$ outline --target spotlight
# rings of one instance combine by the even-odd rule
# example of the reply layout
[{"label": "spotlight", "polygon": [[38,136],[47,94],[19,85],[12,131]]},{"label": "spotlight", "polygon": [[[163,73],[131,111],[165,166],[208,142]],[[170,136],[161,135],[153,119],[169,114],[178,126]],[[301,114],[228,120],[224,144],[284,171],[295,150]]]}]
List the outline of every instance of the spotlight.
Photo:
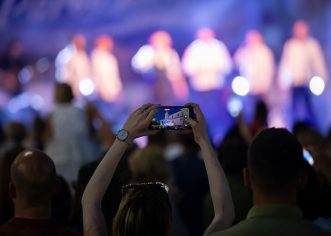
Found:
[{"label": "spotlight", "polygon": [[240,96],[246,96],[248,93],[250,89],[250,86],[248,80],[244,77],[240,76],[238,76],[234,78],[232,82],[232,89],[234,93]]},{"label": "spotlight", "polygon": [[86,78],[81,81],[80,81],[79,85],[79,89],[82,95],[87,96],[91,95],[94,91],[95,87],[94,88],[94,84],[91,79]]},{"label": "spotlight", "polygon": [[227,109],[228,111],[232,117],[237,117],[239,115],[243,108],[243,104],[240,98],[236,96],[231,96],[228,101],[227,104]]},{"label": "spotlight", "polygon": [[324,81],[321,77],[315,76],[310,80],[309,86],[310,90],[314,95],[318,96],[322,94],[324,90],[325,86],[325,82]]}]

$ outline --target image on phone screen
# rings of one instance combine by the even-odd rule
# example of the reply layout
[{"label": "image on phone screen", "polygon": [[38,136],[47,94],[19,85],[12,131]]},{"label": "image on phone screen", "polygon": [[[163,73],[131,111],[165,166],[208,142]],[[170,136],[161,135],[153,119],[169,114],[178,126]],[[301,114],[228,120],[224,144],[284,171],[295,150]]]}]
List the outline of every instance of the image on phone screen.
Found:
[{"label": "image on phone screen", "polygon": [[154,117],[151,122],[150,129],[159,130],[182,130],[191,129],[191,127],[187,121],[188,117],[192,117],[192,108],[183,106],[162,106],[158,108],[158,112]]}]

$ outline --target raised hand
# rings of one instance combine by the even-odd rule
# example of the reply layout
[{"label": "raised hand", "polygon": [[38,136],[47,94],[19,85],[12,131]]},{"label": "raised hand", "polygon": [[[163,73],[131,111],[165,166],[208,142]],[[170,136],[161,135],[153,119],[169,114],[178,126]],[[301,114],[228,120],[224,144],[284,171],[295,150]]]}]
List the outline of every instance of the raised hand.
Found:
[{"label": "raised hand", "polygon": [[189,106],[194,108],[196,115],[195,119],[190,118],[188,119],[188,123],[191,125],[194,136],[195,141],[200,145],[202,141],[209,141],[209,139],[207,127],[205,118],[201,110],[199,105],[194,103],[187,103],[186,106]]},{"label": "raised hand", "polygon": [[156,134],[159,131],[155,130],[151,130],[150,131],[149,126],[153,118],[157,113],[157,109],[160,105],[150,104],[145,104],[133,112],[131,114],[125,123],[123,127],[123,129],[127,130],[129,133],[129,137],[130,141],[131,141],[136,138],[143,136]]}]

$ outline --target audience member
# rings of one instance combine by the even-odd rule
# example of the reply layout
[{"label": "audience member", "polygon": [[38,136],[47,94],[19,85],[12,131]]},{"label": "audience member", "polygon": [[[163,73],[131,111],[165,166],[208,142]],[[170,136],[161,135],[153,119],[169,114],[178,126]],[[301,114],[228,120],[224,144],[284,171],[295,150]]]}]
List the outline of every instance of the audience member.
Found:
[{"label": "audience member", "polygon": [[[248,145],[243,137],[242,137],[238,127],[234,126],[228,131],[218,149],[218,157],[222,166],[224,169],[230,188],[235,208],[235,215],[234,224],[246,218],[248,212],[252,205],[252,196],[251,192],[244,183],[243,174],[243,169],[247,164],[247,157]],[[205,216],[204,223],[209,224],[212,219],[213,215],[212,206],[212,202],[209,194],[205,200]]]},{"label": "audience member", "polygon": [[56,104],[55,108],[51,113],[47,121],[47,128],[49,140],[45,148],[46,153],[52,158],[57,169],[57,173],[65,178],[65,179],[70,185],[76,180],[79,168],[84,164],[85,164],[96,159],[101,151],[94,140],[90,136],[90,131],[89,114],[83,109],[77,107],[72,104],[72,101],[74,97],[70,85],[58,83],[55,88],[55,100]]},{"label": "audience member", "polygon": [[41,236],[45,235],[52,236],[72,236],[77,234],[62,226],[51,219],[51,205],[52,195],[56,190],[57,185],[56,176],[56,170],[54,164],[50,158],[44,153],[35,149],[28,149],[21,152],[16,158],[11,167],[11,176],[10,193],[14,203],[15,209],[15,216],[5,224],[0,227],[0,235],[5,236],[32,236],[30,235]]},{"label": "audience member", "polygon": [[[133,146],[128,149],[120,161],[117,167],[113,177],[106,191],[101,203],[102,207],[102,211],[104,216],[106,220],[107,228],[111,228],[111,223],[116,213],[120,203],[122,195],[121,192],[121,187],[130,183],[131,175],[129,168],[128,162],[128,158],[132,152],[137,147],[133,145]],[[78,176],[73,203],[73,209],[72,216],[70,221],[70,225],[79,231],[83,232],[83,220],[81,198],[82,200],[83,193],[91,177],[100,163],[101,159],[86,164],[81,167],[79,171]]]},{"label": "audience member", "polygon": [[[135,138],[156,133],[157,131],[149,130],[148,127],[153,117],[157,113],[156,105],[147,104],[141,107],[132,113],[126,122],[123,129],[118,132],[116,140],[110,148],[93,175],[86,188],[82,199],[84,222],[84,231],[85,235],[107,235],[106,223],[101,210],[101,200],[111,180],[117,166],[125,151]],[[171,210],[167,192],[167,188],[163,183],[157,182],[149,182],[129,185],[122,188],[122,200],[112,225],[112,235],[169,235],[171,222]],[[229,189],[223,172],[208,136],[205,120],[198,105],[194,104],[187,104],[194,107],[197,113],[196,120],[190,119],[188,121],[191,125],[193,130],[195,141],[199,144],[206,167],[214,205],[215,215],[214,220],[205,232],[205,235],[209,235],[213,232],[226,228],[231,225],[234,215],[233,206]]]},{"label": "audience member", "polygon": [[189,135],[177,135],[177,140],[183,147],[183,153],[181,154],[171,161],[172,170],[174,178],[174,203],[184,224],[186,225],[189,231],[189,235],[202,235],[204,231],[203,223],[202,219],[203,215],[203,199],[209,190],[208,185],[208,180],[206,171],[203,160],[200,155],[199,150],[199,146],[196,144],[192,135],[188,134]]},{"label": "audience member", "polygon": [[25,140],[27,135],[27,131],[25,127],[22,123],[18,122],[13,122],[8,124],[5,128],[5,141],[0,149],[0,171],[1,175],[0,180],[0,224],[4,223],[10,219],[14,214],[14,208],[13,204],[9,195],[10,171],[11,164],[19,153],[23,150],[25,146],[23,143]]},{"label": "audience member", "polygon": [[24,48],[21,42],[17,40],[13,40],[7,45],[6,50],[4,54],[0,59],[0,75],[1,79],[0,83],[2,88],[11,95],[15,96],[22,92],[22,86],[21,82],[18,77],[20,71],[25,65],[25,60],[23,57],[23,52]]},{"label": "audience member", "polygon": [[303,219],[302,211],[296,206],[298,190],[304,186],[306,178],[304,163],[302,146],[294,136],[285,129],[277,128],[266,129],[259,133],[253,141],[249,148],[247,163],[247,168],[244,169],[245,182],[251,187],[253,194],[253,207],[248,214],[247,219],[227,230],[220,232],[214,235],[315,235],[325,235],[322,229],[310,222]]}]

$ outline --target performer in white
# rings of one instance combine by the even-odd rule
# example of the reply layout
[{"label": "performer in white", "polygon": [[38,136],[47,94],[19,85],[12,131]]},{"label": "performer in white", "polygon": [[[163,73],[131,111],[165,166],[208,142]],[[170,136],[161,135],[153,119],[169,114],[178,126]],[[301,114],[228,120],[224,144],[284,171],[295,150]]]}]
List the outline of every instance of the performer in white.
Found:
[{"label": "performer in white", "polygon": [[231,72],[232,68],[232,64],[230,55],[225,45],[220,41],[215,38],[215,34],[211,29],[207,28],[203,28],[198,31],[196,35],[197,39],[190,44],[185,50],[182,62],[184,71],[189,77],[192,88],[197,91],[207,91],[220,89],[223,86],[225,77]]},{"label": "performer in white", "polygon": [[93,77],[96,87],[96,91],[103,100],[109,102],[114,102],[118,100],[122,92],[122,85],[120,77],[119,70],[118,62],[116,58],[112,53],[113,47],[113,41],[111,37],[105,35],[101,35],[96,41],[95,47],[91,54]]},{"label": "performer in white", "polygon": [[180,100],[186,99],[188,95],[188,88],[183,73],[182,74],[180,59],[177,53],[172,47],[172,40],[168,32],[162,31],[157,31],[151,35],[148,45],[142,46],[134,56],[131,63],[133,68],[140,73],[145,73],[152,72],[153,76],[153,83],[155,98],[157,102],[171,102],[168,100],[174,97]]},{"label": "performer in white", "polygon": [[246,34],[246,38],[244,43],[236,52],[234,56],[234,60],[239,70],[241,76],[245,77],[249,81],[250,87],[250,94],[254,96],[258,96],[262,98],[267,94],[273,81],[275,70],[275,63],[273,54],[271,50],[264,42],[263,36],[259,32],[255,30],[251,30]]},{"label": "performer in white", "polygon": [[83,95],[80,89],[80,83],[85,80],[91,81],[91,66],[90,61],[85,49],[86,45],[86,40],[84,36],[79,34],[73,36],[70,44],[66,46],[63,50],[61,50],[57,56],[55,61],[56,71],[56,79],[60,82],[64,82],[69,84],[72,88],[75,96],[79,97]]},{"label": "performer in white", "polygon": [[[318,76],[326,80],[327,78],[327,71],[324,56],[321,47],[316,39],[315,39],[309,35],[309,27],[306,22],[299,20],[295,22],[293,29],[293,37],[286,42],[284,47],[280,64],[279,75],[280,76],[279,80],[281,88],[292,88],[292,102],[294,114],[294,119],[303,119],[311,117],[315,114],[313,111],[308,87],[310,80],[313,76]],[[304,103],[306,109],[309,114],[305,117],[298,117],[298,106],[300,103]]]}]

